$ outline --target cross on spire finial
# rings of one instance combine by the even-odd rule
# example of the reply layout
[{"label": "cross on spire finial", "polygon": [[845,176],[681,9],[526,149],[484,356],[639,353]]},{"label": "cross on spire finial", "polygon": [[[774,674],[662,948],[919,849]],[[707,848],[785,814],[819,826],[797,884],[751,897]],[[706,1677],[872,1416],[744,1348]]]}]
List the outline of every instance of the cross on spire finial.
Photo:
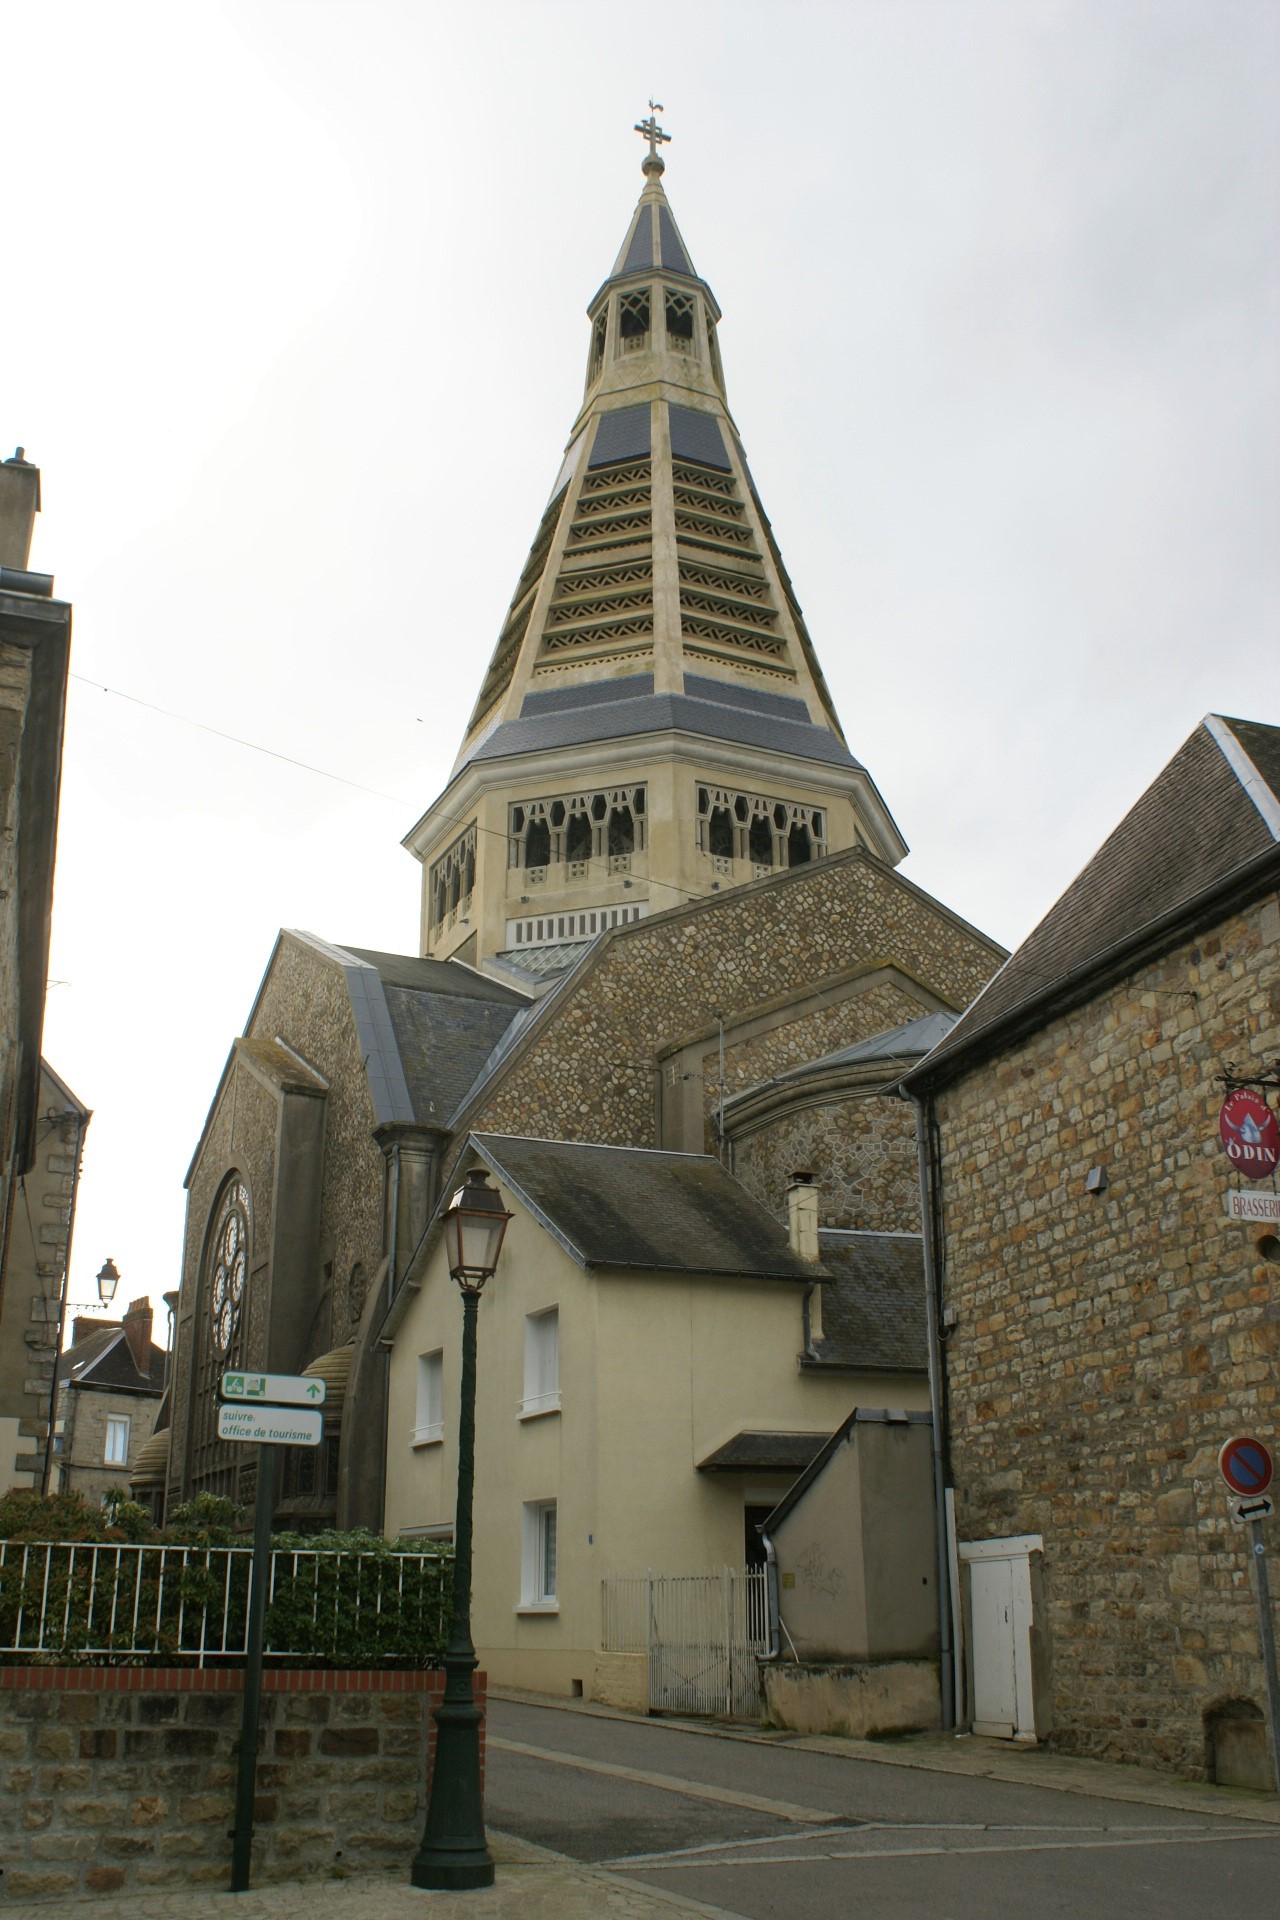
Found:
[{"label": "cross on spire finial", "polygon": [[642,170],[647,174],[652,171],[660,174],[664,169],[664,163],[658,151],[659,143],[669,143],[672,137],[663,131],[655,117],[664,110],[662,103],[656,103],[649,99],[650,114],[647,120],[636,123],[634,128],[649,140],[649,153],[642,165]]}]

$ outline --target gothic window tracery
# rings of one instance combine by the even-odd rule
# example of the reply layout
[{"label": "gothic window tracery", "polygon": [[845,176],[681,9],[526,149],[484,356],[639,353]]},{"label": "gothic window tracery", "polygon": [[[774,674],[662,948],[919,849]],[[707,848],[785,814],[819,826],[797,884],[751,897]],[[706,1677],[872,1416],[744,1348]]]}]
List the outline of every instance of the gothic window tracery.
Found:
[{"label": "gothic window tracery", "polygon": [[585,878],[588,863],[595,858],[608,858],[612,870],[626,870],[633,854],[643,851],[645,844],[646,790],[643,785],[563,794],[512,805],[509,818],[509,865],[542,877],[550,867],[565,865],[568,879]]},{"label": "gothic window tracery", "polygon": [[596,317],[593,328],[591,357],[588,376],[588,386],[597,379],[602,369],[605,353],[607,334],[607,308]]},{"label": "gothic window tracery", "polygon": [[695,304],[692,297],[667,289],[665,295],[665,316],[668,345],[676,351],[691,355],[694,351],[694,322]]},{"label": "gothic window tracery", "polygon": [[623,352],[644,347],[647,343],[650,326],[650,295],[647,289],[624,294],[619,301],[619,323],[620,347]]},{"label": "gothic window tracery", "polygon": [[429,887],[433,928],[438,931],[453,925],[468,912],[475,881],[477,827],[473,821],[431,868]]},{"label": "gothic window tracery", "polygon": [[252,1240],[252,1203],[248,1186],[242,1175],[235,1171],[222,1186],[211,1213],[193,1335],[193,1414],[190,1431],[190,1473],[192,1493],[207,1491],[235,1497],[235,1448],[217,1437],[217,1417],[222,1372],[244,1366],[248,1359],[249,1302]]},{"label": "gothic window tracery", "polygon": [[698,786],[697,845],[725,873],[734,859],[750,860],[758,876],[774,868],[785,868],[808,863],[826,852],[825,810],[802,802],[784,801],[769,796]]}]

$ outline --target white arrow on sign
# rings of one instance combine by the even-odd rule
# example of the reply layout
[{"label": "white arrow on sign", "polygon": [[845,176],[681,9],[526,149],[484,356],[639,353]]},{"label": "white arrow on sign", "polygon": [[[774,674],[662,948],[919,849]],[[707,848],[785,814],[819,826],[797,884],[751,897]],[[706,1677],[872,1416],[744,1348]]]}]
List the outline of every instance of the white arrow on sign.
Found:
[{"label": "white arrow on sign", "polygon": [[219,1406],[217,1429],[218,1437],[225,1440],[284,1446],[316,1446],[322,1439],[323,1417],[319,1411],[289,1409],[284,1407],[231,1404]]},{"label": "white arrow on sign", "polygon": [[224,1400],[306,1406],[320,1408],[326,1401],[326,1386],[324,1381],[311,1377],[240,1371],[227,1371],[222,1376],[221,1390]]}]

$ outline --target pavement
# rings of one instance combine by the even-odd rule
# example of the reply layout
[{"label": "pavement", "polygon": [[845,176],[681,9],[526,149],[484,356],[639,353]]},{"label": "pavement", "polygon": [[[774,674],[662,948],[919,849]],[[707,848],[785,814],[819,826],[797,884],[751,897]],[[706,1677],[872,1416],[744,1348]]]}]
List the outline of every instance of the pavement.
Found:
[{"label": "pavement", "polygon": [[[653,1884],[640,1884],[634,1874],[584,1862],[491,1827],[487,1836],[498,1867],[494,1888],[459,1894],[419,1892],[406,1884],[408,1861],[403,1875],[378,1872],[265,1886],[240,1895],[196,1889],[26,1902],[0,1900],[0,1914],[16,1920],[82,1920],[90,1904],[112,1920],[182,1920],[333,1920],[443,1920],[454,1914],[478,1920],[671,1920],[681,1914],[726,1920],[726,1909]],[[791,1751],[970,1778],[1200,1815],[1210,1814],[1263,1828],[1280,1826],[1280,1803],[1261,1795],[1191,1782],[1171,1776],[972,1737],[937,1734],[873,1741],[779,1733],[733,1725],[663,1719],[661,1727],[715,1742],[762,1747],[784,1744]],[[653,1728],[653,1721],[589,1704],[495,1690],[491,1699]],[[628,1777],[634,1795],[661,1777],[621,1766],[595,1769]],[[536,1750],[495,1736],[493,1746],[516,1756]],[[742,1798],[705,1785],[693,1792],[742,1804]],[[791,1821],[806,1811],[770,1802]]]}]

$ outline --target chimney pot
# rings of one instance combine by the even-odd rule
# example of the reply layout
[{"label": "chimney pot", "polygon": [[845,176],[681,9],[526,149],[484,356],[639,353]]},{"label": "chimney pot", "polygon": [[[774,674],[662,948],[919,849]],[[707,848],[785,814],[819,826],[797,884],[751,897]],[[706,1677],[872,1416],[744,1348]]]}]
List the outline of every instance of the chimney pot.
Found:
[{"label": "chimney pot", "polygon": [[815,1263],[820,1259],[818,1231],[818,1190],[807,1172],[793,1173],[788,1191],[789,1240],[792,1251],[802,1260]]},{"label": "chimney pot", "polygon": [[135,1366],[140,1374],[149,1380],[150,1374],[153,1315],[149,1297],[145,1296],[130,1304],[123,1322],[124,1331]]},{"label": "chimney pot", "polygon": [[0,461],[0,567],[25,572],[28,567],[35,517],[40,509],[40,474],[38,468],[24,460],[24,449],[19,448],[12,460]]}]

